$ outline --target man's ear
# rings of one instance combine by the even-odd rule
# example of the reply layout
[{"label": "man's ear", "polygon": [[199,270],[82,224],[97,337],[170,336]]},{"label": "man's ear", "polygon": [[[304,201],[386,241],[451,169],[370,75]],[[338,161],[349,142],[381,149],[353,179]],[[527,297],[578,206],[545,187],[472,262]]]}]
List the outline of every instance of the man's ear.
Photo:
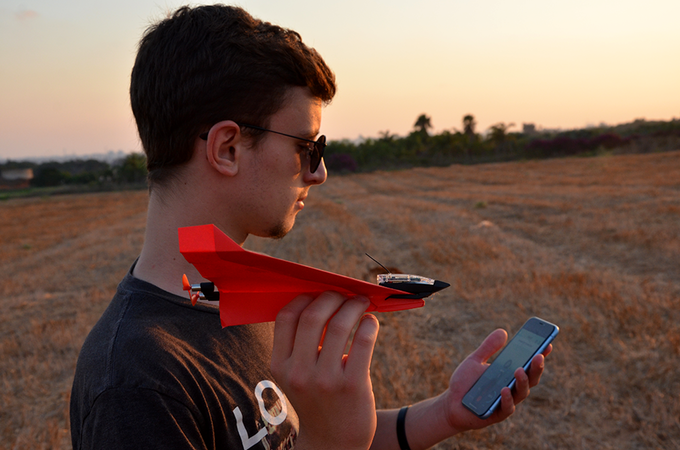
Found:
[{"label": "man's ear", "polygon": [[243,141],[239,125],[232,121],[224,121],[214,124],[208,134],[206,145],[206,156],[209,163],[214,169],[224,175],[233,176],[238,173],[240,156],[243,144]]}]

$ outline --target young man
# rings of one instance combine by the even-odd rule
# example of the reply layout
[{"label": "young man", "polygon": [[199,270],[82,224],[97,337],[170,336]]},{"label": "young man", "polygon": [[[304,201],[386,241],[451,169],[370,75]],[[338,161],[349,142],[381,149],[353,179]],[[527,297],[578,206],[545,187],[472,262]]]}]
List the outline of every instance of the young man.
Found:
[{"label": "young man", "polygon": [[[145,242],[140,256],[120,285],[112,302],[87,339],[80,354],[70,403],[73,449],[177,448],[200,449],[422,449],[465,430],[484,427],[507,418],[538,382],[543,370],[543,354],[533,360],[529,375],[518,368],[516,389],[503,389],[501,407],[489,420],[481,421],[461,405],[462,396],[485,369],[485,361],[503,345],[507,336],[503,330],[494,331],[456,370],[445,393],[402,410],[376,411],[368,369],[378,331],[378,319],[365,313],[369,301],[328,292],[314,298],[302,295],[281,310],[275,323],[221,328],[217,306],[205,303],[192,306],[180,282],[182,273],[197,281],[201,275],[178,253],[178,227],[213,223],[241,245],[250,234],[279,239],[291,229],[312,186],[323,183],[327,175],[322,156],[325,139],[319,135],[322,106],[335,96],[335,77],[318,54],[303,44],[298,34],[252,18],[241,9],[218,5],[181,9],[148,30],[142,40],[131,78],[131,102],[148,162],[150,194]],[[354,327],[359,323],[348,355],[343,354]]]}]

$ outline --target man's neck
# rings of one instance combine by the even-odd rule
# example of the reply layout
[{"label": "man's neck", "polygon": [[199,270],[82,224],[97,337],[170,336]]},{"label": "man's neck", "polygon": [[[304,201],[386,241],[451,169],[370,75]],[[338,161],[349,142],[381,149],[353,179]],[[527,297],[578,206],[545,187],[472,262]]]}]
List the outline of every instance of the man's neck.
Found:
[{"label": "man's neck", "polygon": [[161,200],[161,195],[152,191],[150,195],[144,244],[138,261],[132,273],[135,277],[148,282],[168,292],[182,296],[189,295],[182,289],[182,275],[186,274],[192,284],[206,281],[192,264],[188,263],[179,251],[178,228],[183,227],[208,223],[212,223],[210,217],[204,217],[190,205],[197,202],[188,194],[186,203],[181,197],[173,196]]}]

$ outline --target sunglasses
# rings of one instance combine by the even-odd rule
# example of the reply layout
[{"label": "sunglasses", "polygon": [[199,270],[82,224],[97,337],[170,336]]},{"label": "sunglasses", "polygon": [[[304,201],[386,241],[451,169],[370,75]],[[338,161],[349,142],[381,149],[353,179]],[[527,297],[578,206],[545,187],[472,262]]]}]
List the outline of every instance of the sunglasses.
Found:
[{"label": "sunglasses", "polygon": [[[276,131],[253,125],[245,124],[238,124],[239,126],[253,129],[261,131],[269,132],[292,138],[298,140],[306,142],[313,145],[308,146],[308,155],[310,162],[310,172],[313,173],[317,170],[323,157],[323,155],[326,145],[326,139],[325,135],[320,136],[316,141],[311,140],[291,135]],[[199,136],[202,140],[207,140],[208,132],[205,132]]]}]

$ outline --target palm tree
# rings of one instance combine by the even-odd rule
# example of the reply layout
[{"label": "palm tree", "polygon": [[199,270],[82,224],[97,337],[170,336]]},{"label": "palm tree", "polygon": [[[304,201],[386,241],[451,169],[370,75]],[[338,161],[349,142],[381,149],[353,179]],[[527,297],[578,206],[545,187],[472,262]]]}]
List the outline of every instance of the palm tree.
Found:
[{"label": "palm tree", "polygon": [[490,126],[489,130],[489,139],[497,145],[501,145],[505,142],[507,134],[508,129],[514,126],[514,123],[506,124],[502,122]]},{"label": "palm tree", "polygon": [[380,141],[388,142],[392,142],[397,136],[397,135],[392,134],[391,135],[389,130],[385,130],[387,131],[380,131],[379,133],[380,137]]},{"label": "palm tree", "polygon": [[468,137],[473,138],[475,134],[475,129],[476,123],[472,114],[468,114],[463,117],[463,126],[464,132]]},{"label": "palm tree", "polygon": [[490,126],[489,130],[489,140],[494,143],[494,149],[497,156],[500,153],[505,153],[507,150],[506,140],[507,136],[507,132],[509,128],[514,126],[514,123],[506,124],[502,122]]},{"label": "palm tree", "polygon": [[417,119],[414,125],[417,131],[418,131],[426,135],[428,135],[428,129],[432,128],[431,122],[431,118],[424,114],[421,114]]},{"label": "palm tree", "polygon": [[463,132],[467,137],[468,145],[465,146],[465,154],[466,158],[469,158],[472,145],[476,142],[476,138],[475,129],[476,123],[472,114],[468,114],[463,117]]}]

